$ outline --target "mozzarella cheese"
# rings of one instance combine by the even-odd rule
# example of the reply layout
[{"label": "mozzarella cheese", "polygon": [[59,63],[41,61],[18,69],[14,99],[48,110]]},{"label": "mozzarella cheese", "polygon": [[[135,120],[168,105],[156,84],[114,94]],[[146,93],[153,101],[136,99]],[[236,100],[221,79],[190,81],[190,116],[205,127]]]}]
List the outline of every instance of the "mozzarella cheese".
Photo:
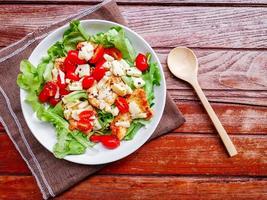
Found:
[{"label": "mozzarella cheese", "polygon": [[119,109],[116,107],[111,107],[110,105],[106,105],[105,110],[107,112],[112,114],[113,116],[117,116],[119,113]]},{"label": "mozzarella cheese", "polygon": [[114,61],[114,58],[111,56],[107,54],[104,54],[103,57],[104,57],[106,61],[110,62]]},{"label": "mozzarella cheese", "polygon": [[140,88],[144,86],[145,85],[145,81],[141,78],[134,78],[133,76],[133,83],[136,88]]},{"label": "mozzarella cheese", "polygon": [[126,128],[130,127],[130,122],[128,121],[117,121],[115,124],[115,126],[125,127]]},{"label": "mozzarella cheese", "polygon": [[87,61],[91,59],[94,53],[94,48],[92,44],[85,42],[87,43],[83,43],[83,47],[81,49],[78,54],[78,57],[83,60],[83,59]]},{"label": "mozzarella cheese", "polygon": [[81,82],[77,81],[75,82],[73,82],[68,85],[68,89],[71,91],[83,90],[81,89],[83,89],[82,84]]},{"label": "mozzarella cheese", "polygon": [[130,65],[123,59],[122,59],[118,62],[122,65],[120,66],[125,70],[129,69],[130,67]]},{"label": "mozzarella cheese", "polygon": [[127,74],[127,75],[136,77],[140,77],[142,74],[142,72],[138,69],[135,67],[130,67],[132,68],[128,68],[126,72]]},{"label": "mozzarella cheese", "polygon": [[115,59],[112,63],[112,65],[111,69],[112,73],[116,76],[121,76],[125,75],[125,72],[120,62],[116,60]]},{"label": "mozzarella cheese", "polygon": [[90,68],[89,64],[85,64],[81,65],[78,65],[75,71],[75,74],[79,75],[79,77],[89,76],[90,74]]}]

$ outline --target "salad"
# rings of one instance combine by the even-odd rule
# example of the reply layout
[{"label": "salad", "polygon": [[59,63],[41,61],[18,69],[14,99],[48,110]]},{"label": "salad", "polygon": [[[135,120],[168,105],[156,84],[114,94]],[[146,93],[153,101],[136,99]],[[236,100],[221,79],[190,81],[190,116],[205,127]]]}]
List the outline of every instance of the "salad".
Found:
[{"label": "salad", "polygon": [[133,139],[138,130],[149,122],[153,115],[154,85],[160,85],[161,78],[159,69],[156,63],[151,62],[151,54],[144,52],[136,52],[128,38],[125,35],[124,29],[118,26],[110,28],[109,30],[93,35],[89,35],[81,25],[79,21],[71,21],[69,28],[64,32],[62,40],[58,41],[48,49],[47,54],[35,68],[28,60],[22,60],[20,66],[20,72],[17,78],[17,84],[27,92],[26,102],[31,106],[39,120],[50,123],[54,126],[56,131],[57,141],[53,148],[54,155],[58,158],[63,158],[68,155],[77,155],[85,153],[87,148],[92,148],[96,143],[100,143],[105,147],[109,149],[113,149],[117,148],[122,140],[129,140]]}]

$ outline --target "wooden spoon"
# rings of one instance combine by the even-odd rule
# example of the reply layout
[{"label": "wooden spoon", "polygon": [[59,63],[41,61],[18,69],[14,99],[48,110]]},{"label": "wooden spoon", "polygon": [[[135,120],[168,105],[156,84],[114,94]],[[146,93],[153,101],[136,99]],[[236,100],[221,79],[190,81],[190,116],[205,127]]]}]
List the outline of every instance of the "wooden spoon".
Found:
[{"label": "wooden spoon", "polygon": [[172,49],[168,56],[167,62],[170,70],[175,76],[191,84],[195,90],[205,108],[222,140],[228,152],[231,157],[236,155],[237,151],[230,138],[225,130],[222,125],[216,114],[209,103],[198,82],[197,77],[198,66],[198,62],[197,58],[192,50],[186,47],[179,47]]}]

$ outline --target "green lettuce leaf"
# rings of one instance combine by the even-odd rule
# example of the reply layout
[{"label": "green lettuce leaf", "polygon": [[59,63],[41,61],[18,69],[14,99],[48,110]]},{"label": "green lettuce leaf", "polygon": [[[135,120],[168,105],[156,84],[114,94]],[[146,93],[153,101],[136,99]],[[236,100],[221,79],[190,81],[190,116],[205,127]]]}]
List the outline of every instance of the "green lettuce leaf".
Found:
[{"label": "green lettuce leaf", "polygon": [[86,41],[89,39],[89,35],[87,33],[81,25],[79,21],[75,20],[70,23],[70,25],[69,29],[64,32],[63,39],[63,44],[65,51],[70,51],[68,50],[76,49],[76,46],[79,42]]},{"label": "green lettuce leaf", "polygon": [[[146,82],[144,88],[146,92],[148,101],[151,104],[154,98],[154,87],[155,85],[159,86],[160,85],[161,77],[160,71],[158,66],[157,63],[153,63],[149,62],[149,68],[142,76],[143,80]],[[149,61],[151,60],[149,59],[148,59]]]},{"label": "green lettuce leaf", "polygon": [[103,44],[106,47],[115,47],[121,51],[124,59],[125,59],[133,63],[136,56],[135,50],[134,49],[128,38],[126,38],[125,33],[125,31],[120,27],[118,26],[110,28],[107,32],[102,32],[95,35],[91,38],[92,42],[99,44]]},{"label": "green lettuce leaf", "polygon": [[132,140],[138,131],[147,123],[149,122],[141,119],[135,119],[137,120],[133,120],[130,126],[127,131],[126,136],[125,134],[124,140]]},{"label": "green lettuce leaf", "polygon": [[98,110],[97,112],[98,116],[98,120],[101,126],[102,127],[100,131],[103,132],[107,132],[109,127],[110,123],[113,121],[114,117],[111,113],[105,112],[102,110]]},{"label": "green lettuce leaf", "polygon": [[85,90],[80,90],[82,91],[75,91],[63,97],[63,99],[62,99],[64,103],[74,102],[75,101],[83,99],[87,99],[88,97],[88,96]]}]

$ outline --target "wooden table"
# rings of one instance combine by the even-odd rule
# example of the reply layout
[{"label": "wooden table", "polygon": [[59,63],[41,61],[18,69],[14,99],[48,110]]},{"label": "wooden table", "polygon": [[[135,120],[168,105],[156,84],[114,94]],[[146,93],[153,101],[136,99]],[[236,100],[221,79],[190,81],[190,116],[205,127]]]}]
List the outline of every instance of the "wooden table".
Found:
[{"label": "wooden table", "polygon": [[[169,134],[151,142],[129,157],[107,167],[94,176],[84,181],[62,195],[57,199],[106,199],[110,200],[127,199],[243,199],[267,199],[267,63],[267,0],[150,0],[146,1],[138,0],[119,0],[119,6],[124,16],[128,21],[131,28],[141,34],[154,48],[158,54],[164,67],[169,92],[183,113],[187,121],[183,126]],[[16,41],[37,28],[57,21],[89,5],[94,4],[98,1],[84,0],[73,1],[69,0],[36,0],[0,0],[0,47],[2,48]],[[180,45],[185,45],[193,48],[199,58],[200,65],[199,74],[200,84],[237,148],[239,155],[233,158],[229,158],[208,117],[191,88],[186,84],[174,78],[166,68],[166,57],[171,48]],[[26,165],[1,126],[0,135],[0,199],[40,199],[41,195],[35,181]]]}]

